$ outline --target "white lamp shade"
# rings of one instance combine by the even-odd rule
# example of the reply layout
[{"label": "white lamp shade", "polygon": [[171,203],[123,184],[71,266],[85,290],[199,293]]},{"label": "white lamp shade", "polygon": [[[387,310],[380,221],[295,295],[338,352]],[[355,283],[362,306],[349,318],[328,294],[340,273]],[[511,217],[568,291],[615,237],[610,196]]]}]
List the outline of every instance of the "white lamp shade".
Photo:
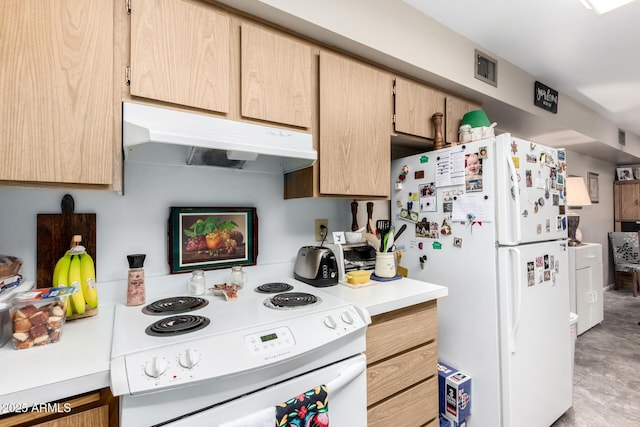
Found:
[{"label": "white lamp shade", "polygon": [[581,177],[567,177],[567,206],[572,207],[582,206],[586,206],[591,205],[591,201],[583,178]]}]

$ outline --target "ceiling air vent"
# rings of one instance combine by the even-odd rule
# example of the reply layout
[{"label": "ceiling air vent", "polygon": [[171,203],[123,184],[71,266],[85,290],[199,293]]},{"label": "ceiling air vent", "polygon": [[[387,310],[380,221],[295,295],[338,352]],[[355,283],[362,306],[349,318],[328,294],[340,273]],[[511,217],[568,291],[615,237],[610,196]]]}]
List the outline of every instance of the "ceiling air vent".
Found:
[{"label": "ceiling air vent", "polygon": [[624,130],[620,129],[618,129],[618,142],[619,144],[624,146],[626,143],[626,135]]},{"label": "ceiling air vent", "polygon": [[475,49],[474,53],[475,57],[474,59],[475,65],[475,78],[476,78],[484,82],[497,87],[497,61],[494,59],[476,49]]}]

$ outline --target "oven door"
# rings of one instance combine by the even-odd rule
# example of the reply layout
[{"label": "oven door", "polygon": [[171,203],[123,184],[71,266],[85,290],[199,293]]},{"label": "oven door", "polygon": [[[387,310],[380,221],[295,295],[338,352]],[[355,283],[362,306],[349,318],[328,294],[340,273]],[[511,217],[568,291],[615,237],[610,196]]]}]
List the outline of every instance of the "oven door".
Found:
[{"label": "oven door", "polygon": [[[201,426],[211,427],[226,423],[233,425],[256,425],[252,423],[236,423],[239,419],[264,410],[305,392],[319,385],[326,384],[328,392],[328,414],[331,427],[363,427],[367,426],[366,391],[366,359],[364,355],[358,355],[342,361],[290,379],[221,404],[210,407],[165,424],[173,427],[184,426],[194,427]],[[275,417],[271,425],[275,424]]]}]

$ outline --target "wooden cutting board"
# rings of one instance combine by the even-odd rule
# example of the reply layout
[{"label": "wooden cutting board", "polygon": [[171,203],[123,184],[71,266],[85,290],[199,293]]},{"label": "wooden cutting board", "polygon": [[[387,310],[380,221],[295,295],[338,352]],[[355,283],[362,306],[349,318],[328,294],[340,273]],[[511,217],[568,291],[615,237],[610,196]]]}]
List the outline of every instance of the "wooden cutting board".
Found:
[{"label": "wooden cutting board", "polygon": [[96,213],[73,213],[73,199],[70,200],[71,207],[69,210],[69,203],[63,203],[63,213],[37,213],[37,267],[36,288],[42,288],[51,287],[53,271],[56,263],[70,247],[73,235],[82,235],[82,244],[95,261],[97,257],[96,250]]}]

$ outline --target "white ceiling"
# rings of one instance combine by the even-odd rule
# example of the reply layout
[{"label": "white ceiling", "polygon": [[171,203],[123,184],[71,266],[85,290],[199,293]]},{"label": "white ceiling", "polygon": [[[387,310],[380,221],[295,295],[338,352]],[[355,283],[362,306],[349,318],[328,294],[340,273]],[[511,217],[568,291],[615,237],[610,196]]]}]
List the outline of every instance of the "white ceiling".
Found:
[{"label": "white ceiling", "polygon": [[444,1],[422,0],[403,0],[423,13],[522,69],[546,85],[601,114],[625,131],[640,135],[640,0],[603,15],[598,15],[582,6],[579,0],[482,0],[452,0]]}]

